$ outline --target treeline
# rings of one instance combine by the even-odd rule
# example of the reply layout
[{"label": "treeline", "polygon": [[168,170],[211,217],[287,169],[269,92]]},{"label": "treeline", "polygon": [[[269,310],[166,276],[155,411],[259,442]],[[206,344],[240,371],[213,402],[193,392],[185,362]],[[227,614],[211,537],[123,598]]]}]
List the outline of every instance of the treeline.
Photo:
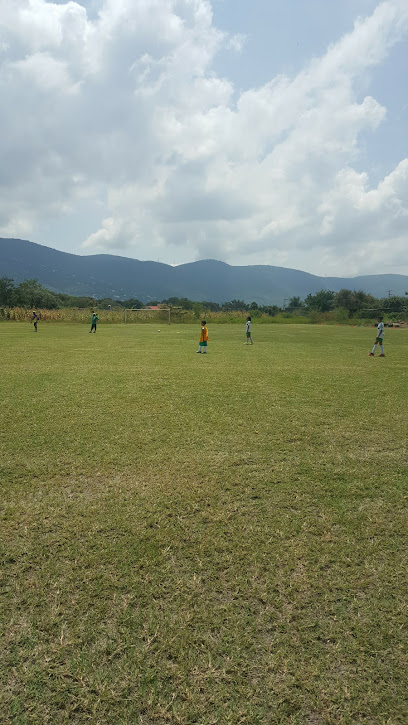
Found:
[{"label": "treeline", "polygon": [[232,300],[221,304],[209,301],[192,301],[186,298],[172,297],[162,300],[160,304],[173,308],[193,312],[199,314],[203,312],[231,312],[235,311],[240,312],[251,311],[251,313],[265,314],[274,316],[283,310],[278,305],[269,305],[263,306],[259,305],[255,302],[248,304],[241,300]]},{"label": "treeline", "polygon": [[[327,290],[321,290],[315,294],[310,294],[303,300],[298,296],[290,297],[282,306],[274,305],[258,305],[255,301],[249,304],[238,298],[221,304],[209,301],[192,301],[187,298],[172,297],[158,301],[150,301],[149,306],[159,304],[177,310],[189,312],[196,316],[206,313],[248,312],[254,317],[267,315],[272,317],[283,314],[301,316],[310,316],[316,313],[326,313],[335,312],[337,320],[358,317],[373,318],[378,311],[403,317],[407,316],[408,296],[397,296],[391,295],[385,298],[377,298],[362,291],[343,289],[338,292]],[[53,310],[68,308],[97,308],[101,310],[108,310],[128,308],[142,308],[146,306],[144,302],[136,298],[121,300],[109,298],[96,299],[89,296],[75,296],[51,291],[42,285],[35,279],[28,279],[15,286],[13,279],[3,276],[0,280],[0,307],[33,309],[37,308]]]},{"label": "treeline", "polygon": [[326,290],[322,290],[313,295],[309,293],[303,302],[299,297],[293,297],[289,300],[287,309],[293,311],[317,312],[322,313],[336,311],[338,317],[342,315],[350,318],[357,316],[369,318],[373,316],[373,313],[378,312],[401,314],[407,312],[408,305],[407,292],[402,296],[389,295],[387,298],[377,298],[370,294],[360,291],[343,289],[338,292]]},{"label": "treeline", "polygon": [[130,307],[139,308],[144,307],[144,303],[138,299],[134,298],[123,301],[114,300],[110,298],[96,299],[90,296],[75,296],[62,293],[53,292],[42,285],[35,279],[31,279],[25,280],[15,287],[13,278],[3,277],[0,280],[0,307],[14,307],[46,309],[81,308],[86,308],[97,307],[100,309],[109,309],[115,307]]},{"label": "treeline", "polygon": [[383,312],[393,314],[406,314],[408,309],[408,296],[389,296],[385,298],[377,298],[365,292],[343,289],[338,292],[322,290],[314,294],[309,294],[303,301],[298,295],[286,300],[282,307],[275,305],[258,305],[255,301],[249,304],[241,300],[234,300],[220,304],[212,302],[194,302],[185,298],[172,297],[162,301],[166,305],[192,311],[227,312],[235,311],[250,312],[251,316],[290,314],[310,316],[310,313],[321,313],[336,312],[336,318],[351,318],[356,316],[370,318],[374,317],[376,313]]}]

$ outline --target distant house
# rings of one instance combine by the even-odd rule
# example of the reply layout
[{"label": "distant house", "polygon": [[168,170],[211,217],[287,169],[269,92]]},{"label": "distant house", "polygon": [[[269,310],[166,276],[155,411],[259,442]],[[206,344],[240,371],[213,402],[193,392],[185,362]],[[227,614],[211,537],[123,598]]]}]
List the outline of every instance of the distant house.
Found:
[{"label": "distant house", "polygon": [[146,309],[153,310],[161,310],[160,305],[157,305],[153,306],[147,306]]}]

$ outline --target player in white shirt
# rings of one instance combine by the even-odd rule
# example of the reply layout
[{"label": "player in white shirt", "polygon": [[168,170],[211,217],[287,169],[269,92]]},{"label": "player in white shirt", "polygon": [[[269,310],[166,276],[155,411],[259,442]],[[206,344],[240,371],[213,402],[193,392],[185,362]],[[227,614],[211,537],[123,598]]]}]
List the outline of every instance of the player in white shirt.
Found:
[{"label": "player in white shirt", "polygon": [[369,353],[369,356],[374,356],[376,349],[379,343],[381,351],[380,357],[385,357],[383,341],[384,341],[384,325],[382,316],[377,318],[378,323],[377,328],[377,334],[374,346],[371,353]]},{"label": "player in white shirt", "polygon": [[246,322],[246,344],[253,344],[253,342],[251,332],[251,318],[252,317],[248,316]]}]

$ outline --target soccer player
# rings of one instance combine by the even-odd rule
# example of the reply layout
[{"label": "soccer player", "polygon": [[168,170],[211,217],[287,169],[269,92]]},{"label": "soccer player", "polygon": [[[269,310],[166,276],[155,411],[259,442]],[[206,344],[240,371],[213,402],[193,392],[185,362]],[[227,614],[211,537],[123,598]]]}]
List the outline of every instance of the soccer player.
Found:
[{"label": "soccer player", "polygon": [[376,349],[379,343],[381,351],[380,357],[385,357],[383,341],[384,341],[384,326],[383,319],[380,315],[377,319],[378,324],[377,325],[377,334],[374,346],[371,353],[369,353],[369,356],[374,356]]},{"label": "soccer player", "polygon": [[200,335],[199,348],[196,353],[201,353],[206,354],[207,352],[207,344],[209,340],[208,330],[206,326],[206,321],[202,319],[201,324],[201,331]]},{"label": "soccer player", "polygon": [[246,343],[247,345],[250,341],[250,344],[253,344],[253,342],[251,334],[251,316],[248,316],[246,322]]},{"label": "soccer player", "polygon": [[39,316],[37,315],[35,311],[33,311],[33,316],[30,322],[33,323],[34,323],[34,331],[37,332],[37,325],[39,320]]},{"label": "soccer player", "polygon": [[92,332],[96,333],[96,326],[99,319],[99,318],[95,311],[93,311],[92,315],[91,324],[90,335]]}]

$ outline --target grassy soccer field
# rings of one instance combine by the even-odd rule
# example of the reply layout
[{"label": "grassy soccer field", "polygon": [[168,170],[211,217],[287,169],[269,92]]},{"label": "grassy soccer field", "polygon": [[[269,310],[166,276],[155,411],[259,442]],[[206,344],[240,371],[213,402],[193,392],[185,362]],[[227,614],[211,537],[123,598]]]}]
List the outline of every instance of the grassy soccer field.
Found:
[{"label": "grassy soccer field", "polygon": [[243,326],[212,325],[207,356],[196,354],[200,325],[124,325],[98,326],[97,335],[88,335],[89,326],[40,323],[37,335],[29,324],[5,323],[0,326],[2,359],[1,392],[2,567],[1,590],[2,618],[0,720],[2,724],[206,725],[404,723],[408,721],[406,678],[407,510],[407,330],[386,331],[386,359],[368,357],[375,331],[348,327],[253,325],[254,346],[246,346]]}]

